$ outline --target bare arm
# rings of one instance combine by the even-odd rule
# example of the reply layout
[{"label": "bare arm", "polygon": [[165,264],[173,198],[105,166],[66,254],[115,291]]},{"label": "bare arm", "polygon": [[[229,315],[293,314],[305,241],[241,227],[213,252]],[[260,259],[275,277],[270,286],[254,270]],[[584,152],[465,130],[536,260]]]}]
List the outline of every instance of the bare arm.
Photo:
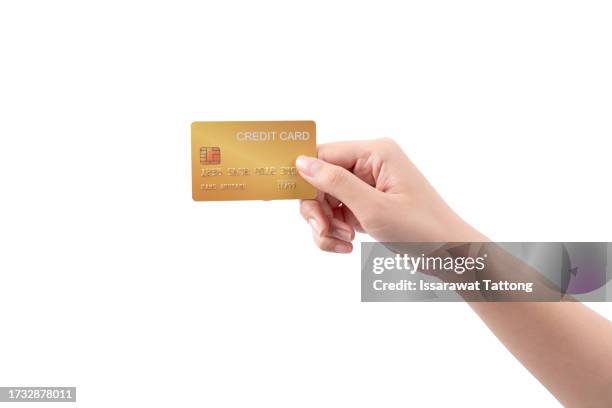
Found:
[{"label": "bare arm", "polygon": [[[450,242],[487,241],[485,237],[462,220],[451,210],[398,146],[390,139],[363,142],[345,142],[319,146],[318,159],[300,157],[296,163],[301,175],[321,191],[316,199],[301,202],[301,215],[312,225],[314,242],[323,250],[346,253],[351,251],[355,231],[364,232],[382,242]],[[612,323],[578,302],[471,302],[470,306],[507,348],[559,401],[568,406],[587,407],[612,407]]]},{"label": "bare arm", "polygon": [[612,323],[579,302],[521,302],[505,303],[473,302],[470,306],[508,349],[564,406],[577,407],[612,407]]}]

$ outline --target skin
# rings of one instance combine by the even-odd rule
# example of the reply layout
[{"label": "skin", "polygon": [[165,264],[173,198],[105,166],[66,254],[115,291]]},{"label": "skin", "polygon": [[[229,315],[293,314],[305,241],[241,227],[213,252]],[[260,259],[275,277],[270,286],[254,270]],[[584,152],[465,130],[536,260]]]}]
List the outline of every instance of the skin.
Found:
[{"label": "skin", "polygon": [[[381,242],[486,242],[487,238],[460,218],[444,201],[396,143],[390,139],[326,144],[318,146],[318,158],[300,156],[295,162],[301,176],[319,190],[316,200],[305,200],[300,203],[301,216],[311,225],[314,241],[321,250],[348,254],[353,248],[351,242],[357,232],[366,233]],[[506,347],[563,405],[573,407],[612,407],[612,323],[580,303],[569,302],[469,302],[470,306]]]}]

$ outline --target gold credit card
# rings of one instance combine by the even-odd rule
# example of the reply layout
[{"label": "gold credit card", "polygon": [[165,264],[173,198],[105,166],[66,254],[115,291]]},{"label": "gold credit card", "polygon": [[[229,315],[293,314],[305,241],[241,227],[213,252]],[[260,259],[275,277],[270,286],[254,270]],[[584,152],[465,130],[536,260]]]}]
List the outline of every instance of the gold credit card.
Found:
[{"label": "gold credit card", "polygon": [[314,199],[317,190],[300,177],[295,166],[295,160],[299,155],[316,156],[316,129],[314,121],[232,121],[230,122],[193,122],[191,126],[192,150],[192,193],[194,201],[232,200]]}]

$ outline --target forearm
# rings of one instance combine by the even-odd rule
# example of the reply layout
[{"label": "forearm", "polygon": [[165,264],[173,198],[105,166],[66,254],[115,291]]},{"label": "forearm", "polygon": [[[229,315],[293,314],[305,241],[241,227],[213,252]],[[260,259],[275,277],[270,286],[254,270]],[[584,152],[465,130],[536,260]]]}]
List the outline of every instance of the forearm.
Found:
[{"label": "forearm", "polygon": [[612,323],[578,302],[561,302],[557,303],[545,302],[474,302],[469,305],[508,349],[560,402],[567,406],[612,407]]},{"label": "forearm", "polygon": [[[516,358],[565,406],[592,407],[612,407],[612,322],[599,315],[581,303],[572,301],[552,302],[467,302],[495,335]],[[525,271],[510,257],[501,261],[493,273],[510,278]],[[466,241],[489,241],[486,237],[465,223],[463,230],[452,234],[464,236]],[[555,298],[553,295],[540,293],[540,299]],[[506,258],[503,254],[498,258]]]}]

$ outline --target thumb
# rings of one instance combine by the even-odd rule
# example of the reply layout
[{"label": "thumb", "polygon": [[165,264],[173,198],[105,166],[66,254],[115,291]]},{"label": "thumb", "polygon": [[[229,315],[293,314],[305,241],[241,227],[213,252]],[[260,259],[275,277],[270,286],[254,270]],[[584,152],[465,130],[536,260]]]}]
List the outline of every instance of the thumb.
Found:
[{"label": "thumb", "polygon": [[326,162],[313,157],[303,156],[299,156],[296,161],[296,166],[301,176],[308,182],[318,189],[336,198],[348,206],[358,217],[368,208],[372,208],[372,201],[375,197],[377,190],[344,168]]}]

